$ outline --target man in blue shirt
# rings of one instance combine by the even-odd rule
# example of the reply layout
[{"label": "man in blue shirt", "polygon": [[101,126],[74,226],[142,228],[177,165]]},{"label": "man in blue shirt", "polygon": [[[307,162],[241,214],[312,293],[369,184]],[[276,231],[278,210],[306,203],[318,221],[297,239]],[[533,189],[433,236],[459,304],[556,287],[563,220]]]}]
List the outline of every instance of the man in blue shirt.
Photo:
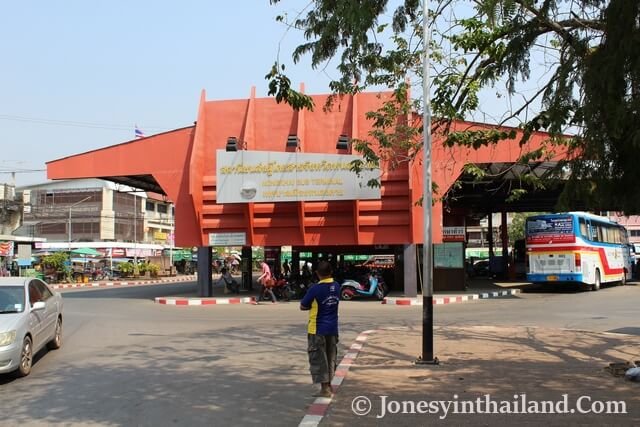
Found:
[{"label": "man in blue shirt", "polygon": [[321,383],[321,388],[317,396],[332,397],[331,381],[334,375],[337,364],[338,322],[338,308],[340,297],[340,286],[332,277],[332,267],[328,262],[323,261],[318,264],[317,273],[320,281],[309,289],[299,305],[301,310],[309,311],[308,334],[308,352],[311,376],[314,383]]}]

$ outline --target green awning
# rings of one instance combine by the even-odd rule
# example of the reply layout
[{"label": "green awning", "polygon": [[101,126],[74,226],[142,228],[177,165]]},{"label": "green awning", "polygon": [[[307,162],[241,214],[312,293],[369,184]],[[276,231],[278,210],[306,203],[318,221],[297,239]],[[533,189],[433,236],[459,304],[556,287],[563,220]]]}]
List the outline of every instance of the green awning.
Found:
[{"label": "green awning", "polygon": [[192,251],[189,249],[177,249],[171,250],[165,249],[163,255],[166,256],[172,256],[173,261],[175,262],[184,260],[189,261],[193,260],[192,259]]},{"label": "green awning", "polygon": [[71,251],[71,253],[75,255],[96,256],[100,256],[103,254],[92,248],[78,248]]}]

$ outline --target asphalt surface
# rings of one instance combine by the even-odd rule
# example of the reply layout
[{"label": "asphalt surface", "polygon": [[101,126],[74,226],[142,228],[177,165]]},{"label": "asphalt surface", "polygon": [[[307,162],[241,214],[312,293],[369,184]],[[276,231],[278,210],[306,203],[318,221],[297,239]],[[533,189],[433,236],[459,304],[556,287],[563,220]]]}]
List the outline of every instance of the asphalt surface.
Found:
[{"label": "asphalt surface", "polygon": [[[0,375],[0,411],[3,415],[3,425],[76,425],[145,426],[183,425],[187,426],[234,425],[297,425],[313,400],[306,356],[306,313],[300,312],[296,303],[194,307],[177,307],[154,304],[153,298],[195,292],[196,283],[111,289],[70,290],[61,292],[65,301],[63,347],[57,351],[40,353],[29,377],[20,379]],[[437,326],[495,325],[500,326],[536,326],[622,332],[640,335],[638,308],[640,286],[604,288],[598,292],[554,291],[535,290],[515,297],[434,307]],[[356,301],[341,304],[341,351],[349,347],[360,331],[379,327],[413,325],[421,321],[422,307],[386,306],[374,301]]]}]

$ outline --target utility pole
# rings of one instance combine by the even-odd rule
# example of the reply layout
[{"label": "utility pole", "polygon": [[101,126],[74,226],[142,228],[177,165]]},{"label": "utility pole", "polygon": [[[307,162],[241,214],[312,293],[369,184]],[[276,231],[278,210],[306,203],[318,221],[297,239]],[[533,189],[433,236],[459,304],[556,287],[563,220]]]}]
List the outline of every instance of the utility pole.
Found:
[{"label": "utility pole", "polygon": [[169,274],[172,275],[173,273],[173,251],[175,235],[174,209],[173,203],[169,206],[170,216],[169,214],[170,222],[170,232],[169,236],[170,252],[170,257]]},{"label": "utility pole", "polygon": [[[135,192],[133,193],[134,197],[134,264],[135,268],[134,272],[138,270],[137,247],[137,193]],[[138,273],[133,273],[136,274]]]},{"label": "utility pole", "polygon": [[72,209],[76,206],[77,206],[86,201],[92,198],[92,196],[88,196],[83,199],[69,206],[68,219],[68,242],[69,258],[69,262],[71,262],[71,249],[72,233],[71,229],[72,223]]}]

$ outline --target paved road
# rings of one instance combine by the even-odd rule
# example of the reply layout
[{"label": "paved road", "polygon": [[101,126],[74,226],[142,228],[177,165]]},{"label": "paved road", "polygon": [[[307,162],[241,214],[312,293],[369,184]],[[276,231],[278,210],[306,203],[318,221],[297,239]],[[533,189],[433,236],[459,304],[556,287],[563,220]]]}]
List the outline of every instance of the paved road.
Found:
[{"label": "paved road", "polygon": [[[16,380],[0,375],[0,411],[3,415],[3,425],[155,425],[297,425],[312,399],[306,357],[305,314],[299,311],[296,303],[197,307],[158,306],[152,302],[154,297],[195,291],[194,283],[129,288],[65,291],[65,341],[61,350],[41,354],[29,378]],[[544,292],[526,293],[519,297],[436,307],[436,324],[441,325],[532,325],[600,330],[620,330],[640,334],[637,311],[640,286],[605,288],[598,292]],[[341,306],[342,345],[348,347],[359,331],[383,326],[414,325],[421,322],[421,307],[399,307],[364,301],[346,303]]]}]

